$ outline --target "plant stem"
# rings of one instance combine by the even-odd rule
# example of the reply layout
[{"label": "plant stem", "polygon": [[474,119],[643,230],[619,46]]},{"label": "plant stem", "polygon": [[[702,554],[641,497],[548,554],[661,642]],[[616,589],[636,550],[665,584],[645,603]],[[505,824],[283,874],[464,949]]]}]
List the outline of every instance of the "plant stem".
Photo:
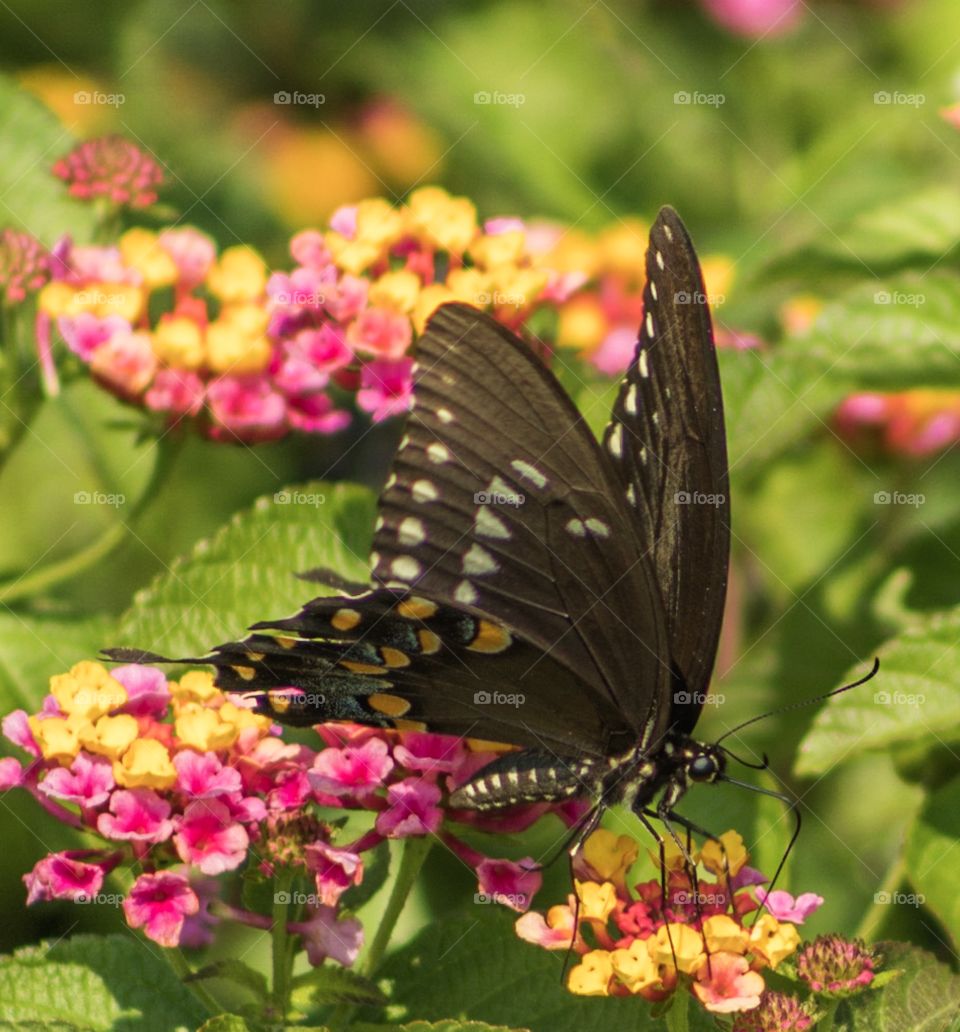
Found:
[{"label": "plant stem", "polygon": [[906,875],[906,862],[902,856],[898,856],[892,862],[877,893],[875,893],[873,902],[866,912],[855,933],[855,937],[864,939],[868,943],[874,939],[886,914],[884,908],[888,905],[882,902],[883,895],[889,896],[896,892]]},{"label": "plant stem", "polygon": [[673,994],[670,1006],[664,1015],[667,1032],[689,1032],[689,993],[681,989]]},{"label": "plant stem", "polygon": [[836,1012],[839,1005],[840,1000],[833,1000],[824,1002],[824,1011],[821,1018],[816,1024],[817,1032],[830,1032],[834,1029]]},{"label": "plant stem", "polygon": [[293,870],[282,867],[274,879],[274,900],[272,910],[272,996],[274,1008],[273,1019],[282,1025],[285,1021],[288,1010],[291,987],[292,957],[289,948],[289,936],[287,930],[290,906],[290,891],[294,881]]},{"label": "plant stem", "polygon": [[178,977],[211,1015],[222,1013],[223,1008],[200,981],[186,981],[193,972],[189,964],[179,948],[173,948],[164,951],[169,962]]},{"label": "plant stem", "polygon": [[95,565],[126,539],[127,524],[134,522],[156,496],[158,490],[167,477],[174,463],[182,437],[167,435],[156,443],[157,455],[149,481],[138,499],[131,509],[126,521],[118,521],[110,525],[93,542],[72,555],[15,578],[0,585],[0,603],[5,605],[39,593],[76,576]]}]

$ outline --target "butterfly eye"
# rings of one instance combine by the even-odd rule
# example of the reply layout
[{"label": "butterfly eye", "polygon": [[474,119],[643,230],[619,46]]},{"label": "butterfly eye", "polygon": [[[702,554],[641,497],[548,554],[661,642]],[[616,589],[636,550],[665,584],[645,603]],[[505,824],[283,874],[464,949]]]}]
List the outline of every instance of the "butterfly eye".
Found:
[{"label": "butterfly eye", "polygon": [[712,780],[719,772],[719,766],[715,757],[708,754],[702,754],[695,757],[688,766],[688,772],[690,777],[693,781],[700,782]]}]

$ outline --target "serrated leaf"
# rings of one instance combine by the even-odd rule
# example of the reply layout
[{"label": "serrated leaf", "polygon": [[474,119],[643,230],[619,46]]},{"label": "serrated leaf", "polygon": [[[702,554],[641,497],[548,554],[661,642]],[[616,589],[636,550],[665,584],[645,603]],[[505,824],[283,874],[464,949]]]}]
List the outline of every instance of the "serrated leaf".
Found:
[{"label": "serrated leaf", "polygon": [[[389,957],[378,974],[394,983],[390,1006],[403,1008],[401,1020],[442,1022],[454,1013],[462,1020],[486,1022],[496,1026],[519,1027],[537,1032],[580,1032],[585,1028],[628,1028],[635,1032],[663,1028],[662,1023],[652,1017],[650,1003],[640,998],[590,998],[571,995],[560,982],[565,955],[543,950],[516,938],[515,917],[497,908],[484,907],[481,916],[434,922]],[[694,1032],[715,1028],[714,1023],[698,1006],[690,1006],[690,1029]]]},{"label": "serrated leaf", "polygon": [[79,621],[23,615],[10,611],[0,612],[0,706],[4,713],[19,707],[34,710],[48,690],[48,680],[52,675],[67,671],[75,662],[93,657],[104,642],[104,634],[114,621],[97,615]]},{"label": "serrated leaf", "polygon": [[162,952],[126,935],[99,936],[85,935],[25,949],[0,959],[0,1023],[45,1023],[94,1030],[112,1030],[127,1024],[145,1032],[171,1032],[194,1029],[208,1016],[162,957]]},{"label": "serrated leaf", "polygon": [[960,1010],[960,977],[930,954],[906,943],[879,943],[876,948],[882,970],[900,970],[900,975],[882,988],[864,992],[841,1002],[832,1027],[838,1032],[944,1032]]},{"label": "serrated leaf", "polygon": [[337,1004],[350,1004],[380,1006],[386,1004],[387,999],[381,990],[370,980],[348,969],[333,965],[324,965],[297,979],[297,987],[309,990],[311,999],[318,1005]]},{"label": "serrated leaf", "polygon": [[236,958],[226,958],[204,966],[194,972],[185,982],[198,981],[211,978],[225,979],[241,986],[253,994],[259,999],[266,999],[269,991],[267,980],[263,974],[255,970]]},{"label": "serrated leaf", "polygon": [[54,178],[50,170],[55,160],[71,149],[75,142],[74,137],[45,106],[6,76],[0,76],[0,225],[10,225],[28,231],[49,246],[59,237],[68,232],[81,243],[91,238],[95,224],[94,206],[82,204],[68,195],[65,184]]},{"label": "serrated leaf", "polygon": [[956,778],[930,794],[907,834],[905,857],[908,875],[918,898],[914,902],[918,904],[920,900],[935,913],[955,943],[960,941],[960,870],[955,861],[955,849],[960,836],[960,778]]},{"label": "serrated leaf", "polygon": [[347,483],[333,484],[318,481],[290,487],[257,501],[252,508],[238,514],[210,540],[202,542],[137,596],[122,620],[116,641],[107,644],[133,646],[170,654],[194,654],[228,638],[242,634],[250,624],[258,620],[289,615],[310,598],[326,591],[321,585],[300,581],[294,574],[316,567],[329,567],[346,578],[365,582],[369,576],[368,559],[375,506],[373,493],[363,487]]},{"label": "serrated leaf", "polygon": [[[833,699],[820,711],[800,746],[796,769],[799,776],[821,774],[842,760],[868,750],[883,749],[933,740],[956,741],[960,735],[960,690],[955,675],[960,634],[960,607],[926,617],[886,643],[877,651],[881,663],[878,675],[871,682]],[[864,675],[865,669],[861,666],[850,671],[848,681]]]}]

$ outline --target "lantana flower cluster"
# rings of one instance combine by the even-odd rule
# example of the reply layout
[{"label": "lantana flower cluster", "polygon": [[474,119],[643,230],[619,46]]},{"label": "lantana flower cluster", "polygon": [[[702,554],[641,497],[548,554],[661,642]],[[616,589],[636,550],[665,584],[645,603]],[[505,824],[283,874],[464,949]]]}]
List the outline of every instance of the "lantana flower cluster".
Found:
[{"label": "lantana flower cluster", "polygon": [[[694,878],[687,858],[668,840],[665,844],[665,893],[659,875],[630,888],[627,878],[640,853],[635,840],[600,828],[588,839],[575,867],[575,897],[543,914],[528,912],[516,922],[519,936],[550,950],[575,950],[580,962],[569,973],[567,986],[575,994],[602,996],[638,995],[659,1002],[686,988],[712,1013],[733,1013],[758,1009],[766,990],[762,971],[779,967],[801,945],[797,927],[824,902],[812,892],[795,898],[785,891],[765,891],[766,876],[749,867],[741,837],[733,830],[697,849],[691,842],[689,855],[703,875]],[[659,855],[650,854],[658,869]]]},{"label": "lantana flower cluster", "polygon": [[[542,881],[533,860],[509,861],[486,857],[462,842],[454,830],[458,823],[499,831],[520,830],[545,813],[546,805],[519,807],[498,817],[447,809],[446,795],[496,755],[487,748],[445,736],[336,725],[319,727],[325,748],[283,742],[278,726],[218,690],[209,673],[192,671],[173,682],[155,667],[124,665],[109,671],[98,662],[84,661],[51,679],[50,692],[35,715],[18,709],[3,720],[3,733],[28,757],[0,759],[0,788],[25,788],[50,814],[94,839],[92,847],[44,856],[25,878],[29,904],[47,900],[97,901],[111,872],[124,890],[122,905],[127,922],[164,947],[209,943],[216,923],[226,917],[260,928],[270,927],[271,918],[229,903],[222,876],[246,866],[257,868],[266,879],[284,871],[313,884],[303,913],[292,912],[287,931],[299,935],[313,965],[328,959],[352,965],[363,942],[363,927],[344,909],[343,894],[364,879],[365,855],[387,840],[430,835],[442,840],[476,873],[480,893],[525,911]],[[330,819],[346,809],[368,811],[370,827],[354,841],[337,843]],[[571,824],[582,811],[571,805],[557,810]]]}]

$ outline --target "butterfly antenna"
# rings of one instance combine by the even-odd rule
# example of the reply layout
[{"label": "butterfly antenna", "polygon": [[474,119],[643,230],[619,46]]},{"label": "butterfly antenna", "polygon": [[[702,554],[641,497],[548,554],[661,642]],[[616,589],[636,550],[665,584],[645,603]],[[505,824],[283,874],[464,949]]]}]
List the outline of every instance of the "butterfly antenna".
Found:
[{"label": "butterfly antenna", "polygon": [[878,673],[880,666],[880,660],[876,656],[871,671],[860,679],[820,695],[757,715],[731,729],[719,738],[716,743],[718,745],[727,737],[753,724],[770,717],[818,703],[827,699],[858,687],[868,682]]},{"label": "butterfly antenna", "polygon": [[762,761],[758,763],[747,761],[726,747],[720,746],[723,752],[736,762],[750,769],[763,771],[768,770],[770,765],[768,754],[762,753]]}]

